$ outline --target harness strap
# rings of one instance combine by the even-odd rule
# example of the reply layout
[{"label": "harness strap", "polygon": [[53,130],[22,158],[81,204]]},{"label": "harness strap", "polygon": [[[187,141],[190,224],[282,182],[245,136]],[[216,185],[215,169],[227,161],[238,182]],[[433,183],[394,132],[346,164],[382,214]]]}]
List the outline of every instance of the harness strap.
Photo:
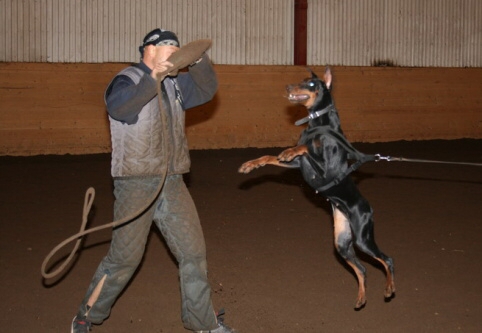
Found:
[{"label": "harness strap", "polygon": [[357,160],[349,166],[345,171],[341,173],[329,183],[320,187],[316,188],[316,192],[323,192],[338,184],[350,174],[359,168],[363,164],[370,161],[379,161],[379,155],[368,155],[361,152],[354,148],[347,140],[344,136],[330,128],[329,126],[319,126],[314,128],[313,128],[306,131],[306,136],[309,138],[313,137],[317,135],[326,135],[331,137],[341,144],[348,153],[348,158]]},{"label": "harness strap", "polygon": [[370,155],[362,153],[353,147],[350,142],[348,142],[344,136],[330,128],[329,126],[320,126],[306,131],[306,135],[308,138],[313,137],[316,135],[326,135],[334,138],[337,142],[343,146],[348,153],[348,159],[357,160],[349,166],[346,171],[339,175],[329,183],[316,189],[316,192],[323,192],[338,184],[350,174],[359,168],[364,163],[373,161],[378,162],[382,160],[391,161],[408,162],[427,163],[450,164],[454,165],[477,166],[482,166],[482,163],[459,162],[441,161],[421,159],[414,159],[399,157],[383,156],[379,154]]},{"label": "harness strap", "polygon": [[360,166],[366,162],[377,160],[376,159],[374,155],[364,155],[364,158],[358,160],[352,164],[350,166],[347,170],[334,179],[329,183],[316,189],[316,192],[323,192],[338,184],[342,181],[350,174],[354,171],[358,169]]},{"label": "harness strap", "polygon": [[343,135],[335,131],[329,126],[318,126],[311,129],[305,131],[305,138],[311,138],[317,135],[327,135],[333,138],[344,147],[344,148],[349,154],[349,159],[362,159],[367,156],[370,156],[374,160],[379,159],[379,155],[367,155],[359,151],[355,148],[352,145]]}]

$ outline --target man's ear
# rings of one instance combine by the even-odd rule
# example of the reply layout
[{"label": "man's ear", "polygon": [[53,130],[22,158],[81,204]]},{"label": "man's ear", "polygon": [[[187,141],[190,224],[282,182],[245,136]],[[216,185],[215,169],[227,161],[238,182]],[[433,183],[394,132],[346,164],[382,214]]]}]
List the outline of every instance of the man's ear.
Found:
[{"label": "man's ear", "polygon": [[148,55],[150,57],[154,57],[156,52],[156,48],[155,46],[151,44],[152,45],[147,45],[144,49],[144,55]]}]

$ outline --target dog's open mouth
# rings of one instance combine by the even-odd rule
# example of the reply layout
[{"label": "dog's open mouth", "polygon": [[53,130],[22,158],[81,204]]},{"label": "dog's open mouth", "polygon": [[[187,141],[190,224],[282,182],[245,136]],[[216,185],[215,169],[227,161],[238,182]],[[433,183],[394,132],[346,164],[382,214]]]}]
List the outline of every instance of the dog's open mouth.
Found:
[{"label": "dog's open mouth", "polygon": [[289,94],[288,98],[290,102],[296,103],[299,102],[304,101],[309,99],[311,97],[307,94]]}]

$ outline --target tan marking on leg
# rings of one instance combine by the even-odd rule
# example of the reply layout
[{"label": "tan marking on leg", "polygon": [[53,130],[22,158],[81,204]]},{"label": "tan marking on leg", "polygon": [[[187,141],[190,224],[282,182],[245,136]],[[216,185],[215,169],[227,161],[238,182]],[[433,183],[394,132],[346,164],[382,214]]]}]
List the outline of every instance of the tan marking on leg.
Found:
[{"label": "tan marking on leg", "polygon": [[[366,302],[366,294],[365,277],[363,273],[352,262],[346,261],[349,266],[353,269],[357,277],[358,281],[358,293],[355,305],[355,308],[358,309],[362,307]],[[342,212],[333,205],[334,231],[335,243],[335,247],[338,248],[337,239],[339,235],[347,231],[350,227],[348,220]],[[347,232],[351,233],[351,229]]]},{"label": "tan marking on leg", "polygon": [[358,309],[364,306],[366,302],[366,293],[365,278],[363,273],[353,264],[349,262],[347,263],[352,267],[355,272],[358,279],[358,293],[357,298],[355,304],[355,308]]},{"label": "tan marking on leg", "polygon": [[394,278],[390,271],[389,267],[388,266],[384,261],[378,258],[374,258],[376,259],[384,266],[386,273],[387,280],[386,281],[386,286],[384,292],[384,297],[388,298],[392,297],[395,292],[395,287]]},{"label": "tan marking on leg", "polygon": [[294,147],[288,148],[281,152],[276,158],[280,161],[287,162],[292,161],[295,157],[300,156],[306,154],[308,154],[308,149],[306,145],[300,145]]},{"label": "tan marking on leg", "polygon": [[349,228],[349,224],[348,221],[344,215],[333,205],[333,209],[334,227],[334,231],[335,247],[337,247],[337,243],[336,241],[338,238],[338,236]]},{"label": "tan marking on leg", "polygon": [[285,163],[281,163],[276,156],[273,156],[267,155],[256,159],[248,161],[242,164],[240,168],[239,167],[238,172],[247,174],[253,170],[267,165],[271,165],[283,167],[288,167],[290,166]]}]

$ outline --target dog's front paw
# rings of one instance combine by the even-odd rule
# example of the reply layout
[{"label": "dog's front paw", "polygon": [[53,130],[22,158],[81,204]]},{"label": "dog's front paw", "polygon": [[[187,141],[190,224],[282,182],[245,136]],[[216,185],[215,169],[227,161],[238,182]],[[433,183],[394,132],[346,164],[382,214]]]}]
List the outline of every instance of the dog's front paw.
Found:
[{"label": "dog's front paw", "polygon": [[268,164],[277,164],[277,162],[276,157],[272,156],[262,156],[260,158],[248,161],[242,164],[240,168],[239,167],[238,172],[247,174],[248,173],[257,168],[262,167]]},{"label": "dog's front paw", "polygon": [[251,160],[244,163],[241,166],[238,170],[238,172],[246,174],[257,168],[264,166],[265,164],[261,158],[258,159],[252,160]]},{"label": "dog's front paw", "polygon": [[253,161],[250,161],[243,163],[239,169],[238,170],[239,173],[243,173],[246,174],[250,172],[254,169],[259,167],[259,166],[253,163],[251,162]]}]

